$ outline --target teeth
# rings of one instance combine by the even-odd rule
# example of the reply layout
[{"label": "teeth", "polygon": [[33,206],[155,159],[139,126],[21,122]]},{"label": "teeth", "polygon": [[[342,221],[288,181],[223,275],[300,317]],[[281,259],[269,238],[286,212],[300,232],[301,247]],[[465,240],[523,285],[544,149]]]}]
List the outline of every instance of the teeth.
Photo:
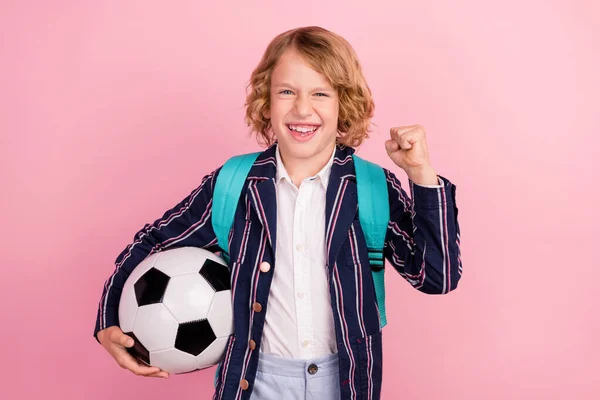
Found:
[{"label": "teeth", "polygon": [[318,129],[318,127],[316,126],[311,128],[299,127],[288,125],[289,129],[302,133],[309,133],[314,131]]}]

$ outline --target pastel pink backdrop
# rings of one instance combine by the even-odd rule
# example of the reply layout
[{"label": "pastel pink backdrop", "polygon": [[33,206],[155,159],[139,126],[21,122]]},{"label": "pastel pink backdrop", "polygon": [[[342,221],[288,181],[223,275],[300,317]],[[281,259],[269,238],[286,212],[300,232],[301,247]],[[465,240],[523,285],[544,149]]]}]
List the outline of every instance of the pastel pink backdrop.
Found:
[{"label": "pastel pink backdrop", "polygon": [[539,1],[335,1],[286,2],[8,1],[0,5],[0,109],[2,201],[0,308],[2,399],[211,399],[214,368],[165,380],[139,378],[119,368],[91,335],[103,282],[112,271],[115,258],[145,223],[152,221],[190,192],[204,175],[232,154],[260,149],[243,124],[244,85],[269,41],[277,34],[296,26],[321,25],[346,37],[357,51],[376,101],[376,131],[359,153],[392,169],[383,146],[391,126],[421,124],[426,128],[433,167],[456,184],[465,271],[458,290],[446,296],[426,296],[414,290],[391,269],[387,278],[389,324],[384,333],[383,399],[600,399],[598,291],[598,170],[600,28],[595,24],[600,8],[595,2]]}]

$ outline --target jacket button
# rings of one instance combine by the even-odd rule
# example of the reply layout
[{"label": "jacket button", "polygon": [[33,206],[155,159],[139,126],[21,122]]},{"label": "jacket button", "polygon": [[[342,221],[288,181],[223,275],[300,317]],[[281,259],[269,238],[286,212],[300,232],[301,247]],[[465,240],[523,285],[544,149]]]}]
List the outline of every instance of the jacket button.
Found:
[{"label": "jacket button", "polygon": [[269,271],[271,267],[269,263],[267,262],[262,262],[260,265],[260,270],[265,273]]},{"label": "jacket button", "polygon": [[262,310],[262,305],[260,303],[256,302],[254,302],[252,307],[255,312],[261,312]]},{"label": "jacket button", "polygon": [[249,386],[249,384],[247,380],[245,379],[241,379],[240,383],[240,387],[244,390],[247,390]]},{"label": "jacket button", "polygon": [[312,375],[314,375],[318,370],[318,369],[317,365],[313,364],[310,364],[308,368],[308,373]]},{"label": "jacket button", "polygon": [[251,339],[249,342],[249,347],[251,350],[255,350],[256,346],[256,342],[255,341]]}]

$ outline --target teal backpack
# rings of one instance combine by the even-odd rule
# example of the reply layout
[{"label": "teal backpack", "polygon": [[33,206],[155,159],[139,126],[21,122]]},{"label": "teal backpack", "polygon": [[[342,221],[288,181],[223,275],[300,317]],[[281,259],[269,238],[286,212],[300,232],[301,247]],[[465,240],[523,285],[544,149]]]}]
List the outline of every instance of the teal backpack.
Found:
[{"label": "teal backpack", "polygon": [[[388,222],[390,217],[387,184],[385,175],[382,168],[353,154],[353,159],[356,173],[359,219],[367,242],[368,252],[382,328],[387,324],[385,305],[384,264],[384,258],[383,251]],[[235,156],[226,161],[218,175],[213,194],[213,201],[212,224],[224,259],[229,262],[228,236],[232,226],[235,213],[241,193],[248,174],[260,152]]]}]

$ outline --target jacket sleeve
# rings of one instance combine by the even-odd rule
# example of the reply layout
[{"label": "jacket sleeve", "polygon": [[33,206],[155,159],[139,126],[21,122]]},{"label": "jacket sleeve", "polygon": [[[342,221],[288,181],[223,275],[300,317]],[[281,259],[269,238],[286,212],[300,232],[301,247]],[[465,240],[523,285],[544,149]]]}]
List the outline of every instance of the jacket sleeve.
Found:
[{"label": "jacket sleeve", "polygon": [[447,179],[439,175],[440,188],[417,185],[409,179],[409,183],[412,199],[408,197],[394,173],[384,168],[387,180],[390,209],[390,219],[387,229],[384,251],[384,256],[391,264],[415,289],[428,294],[445,294],[455,289],[462,274],[462,265],[460,255],[460,233],[455,194],[456,186]]},{"label": "jacket sleeve", "polygon": [[216,178],[220,168],[203,177],[200,185],[174,207],[166,212],[152,224],[147,224],[134,235],[133,241],[116,258],[114,271],[106,281],[103,290],[98,307],[94,336],[101,330],[119,324],[118,317],[118,308],[122,289],[127,278],[136,266],[151,254],[170,248],[189,246],[204,248],[214,252],[219,250],[216,237],[212,227],[212,195]]}]

